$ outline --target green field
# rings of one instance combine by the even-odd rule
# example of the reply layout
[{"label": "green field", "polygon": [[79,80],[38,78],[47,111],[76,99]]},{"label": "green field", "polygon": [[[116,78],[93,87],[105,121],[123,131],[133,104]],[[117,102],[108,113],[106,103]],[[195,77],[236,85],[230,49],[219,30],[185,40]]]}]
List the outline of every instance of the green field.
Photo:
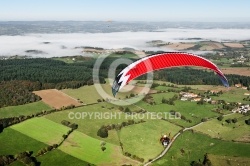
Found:
[{"label": "green field", "polygon": [[171,98],[175,95],[179,95],[177,93],[171,92],[166,92],[168,93],[163,93],[153,94],[151,95],[156,103],[157,104],[161,104],[162,103],[162,99],[164,98],[167,99]]},{"label": "green field", "polygon": [[11,106],[0,108],[0,117],[13,117],[23,115],[30,115],[35,114],[44,110],[50,110],[51,108],[47,105],[41,101],[36,102],[23,105],[15,106]]},{"label": "green field", "polygon": [[160,86],[155,87],[154,89],[160,91],[167,91],[169,89],[181,90],[182,88],[171,87],[165,86],[160,85]]},{"label": "green field", "polygon": [[[99,94],[96,89],[94,85],[89,85],[91,86],[84,86],[80,88],[76,89],[65,89],[61,91],[65,93],[68,95],[80,100],[85,104],[97,103],[97,100],[100,99],[102,100],[103,99]],[[101,84],[101,86],[103,89],[109,96],[106,95],[108,99],[109,97],[110,96],[114,96],[112,95],[111,86],[107,83],[105,84]],[[118,99],[123,99],[128,95],[131,93],[118,93],[116,97]]]},{"label": "green field", "polygon": [[[245,120],[249,118],[249,116],[247,117],[242,116],[244,115],[238,114],[232,114],[234,115],[227,116],[226,115],[222,121],[215,119],[206,122],[194,128],[194,130],[207,134],[214,138],[220,138],[226,140],[236,140],[242,138],[240,137],[248,136],[250,132],[250,130],[249,126],[245,124]],[[227,124],[224,120],[230,118],[237,118],[238,120],[238,122],[234,124],[235,123]]]},{"label": "green field", "polygon": [[[115,124],[121,123],[124,121],[128,121],[129,117],[126,120],[125,114],[119,111],[118,111],[117,107],[109,103],[104,102],[98,104],[80,107],[74,109],[62,111],[47,115],[45,117],[49,119],[58,123],[61,123],[62,120],[66,120],[79,125],[77,130],[82,132],[92,137],[106,141],[114,144],[119,145],[119,141],[118,136],[116,131],[114,130],[109,131],[109,137],[104,139],[100,138],[102,137],[97,136],[97,132],[100,128],[102,125]],[[94,117],[94,113],[92,116],[81,116],[84,112],[91,113],[99,112],[104,113],[104,112],[108,113],[111,113],[116,114],[114,113],[119,113],[121,114],[120,118],[117,114],[117,118],[104,118]],[[78,113],[74,115],[80,114],[80,118],[79,120],[77,115],[76,118],[72,119],[69,118],[69,112]]]},{"label": "green field", "polygon": [[131,160],[131,159],[124,156],[123,155],[120,146],[115,145],[108,143],[105,144],[106,150],[102,151],[100,145],[101,141],[97,139],[87,136],[87,135],[77,131],[74,131],[64,142],[64,143],[58,148],[64,152],[81,160],[87,161],[87,162],[99,165],[118,165],[122,163],[125,164],[131,164],[132,162],[133,166],[136,162]]},{"label": "green field", "polygon": [[234,166],[238,165],[245,166],[249,165],[250,159],[245,157],[241,157],[227,156],[221,156],[209,154],[208,157],[211,162],[213,166],[221,166],[230,165]]},{"label": "green field", "polygon": [[[220,140],[211,138],[208,136],[198,133],[193,133],[190,131],[186,131],[180,136],[179,136],[173,144],[168,153],[162,158],[154,163],[153,164],[154,166],[169,165],[190,165],[191,161],[198,161],[199,159],[203,160],[204,154],[208,153],[211,154],[224,156],[225,155],[229,156],[250,157],[250,144],[238,143]],[[184,149],[184,153],[182,154],[180,149]]]},{"label": "green field", "polygon": [[72,57],[56,57],[52,59],[62,61],[64,62],[67,63],[72,63],[76,62],[72,60]]},{"label": "green field", "polygon": [[[141,107],[148,111],[153,112],[168,112],[172,110],[173,110],[180,113],[182,115],[186,117],[186,119],[193,121],[190,123],[180,119],[169,119],[169,120],[178,124],[182,126],[187,127],[192,126],[200,122],[202,118],[207,117],[209,118],[219,116],[219,114],[215,112],[211,111],[212,110],[218,106],[214,105],[208,104],[207,103],[203,105],[199,105],[195,102],[185,101],[176,100],[178,101],[175,101],[175,105],[161,104],[151,105],[143,101],[136,103],[136,105]],[[159,101],[164,93],[162,94],[154,94],[154,98],[159,95],[158,100],[156,100],[156,103],[159,103]]]},{"label": "green field", "polygon": [[[65,93],[66,93],[66,94],[82,101],[85,104],[89,104],[98,102],[97,101],[97,99],[101,99],[100,95],[97,92],[93,85],[91,86],[84,86],[80,88],[76,89],[65,89],[61,91]],[[91,98],[90,96],[91,94]]]},{"label": "green field", "polygon": [[[84,86],[77,89],[66,89],[60,90],[63,92],[70,96],[71,96],[76,99],[78,99],[84,103],[82,104],[88,104],[97,103],[98,98],[99,99],[103,100],[104,99],[109,99],[113,97],[111,86],[112,86],[113,82],[110,84],[108,79],[106,79],[106,84],[97,84],[97,86],[101,86],[101,87],[104,92],[98,91],[94,85]],[[140,89],[138,91],[139,86],[135,86],[135,88],[130,90],[131,91],[122,92],[122,90],[121,89],[120,93],[117,93],[115,98],[118,99],[125,99],[125,98],[130,96],[130,94],[138,94]],[[132,81],[131,80],[131,85],[136,83]],[[101,96],[100,97],[99,92],[103,94],[103,96]]]},{"label": "green field", "polygon": [[15,130],[32,138],[41,142],[43,142],[50,145],[57,144],[61,142],[63,138],[62,137],[63,134],[66,134],[69,129],[69,128],[60,124],[54,122],[42,117],[38,118],[34,118],[30,119],[18,124],[11,126],[10,128]]},{"label": "green field", "polygon": [[139,58],[136,54],[132,53],[128,53],[122,54],[113,53],[109,55],[109,57],[113,57],[124,58],[134,58],[138,59]]},{"label": "green field", "polygon": [[13,155],[26,151],[32,151],[36,154],[40,149],[45,147],[47,145],[32,138],[30,137],[10,128],[5,128],[1,134],[0,132],[0,155]]},{"label": "green field", "polygon": [[243,101],[243,98],[247,97],[245,96],[244,95],[245,92],[246,94],[247,90],[241,89],[236,89],[234,88],[230,90],[226,92],[225,92],[221,95],[219,97],[215,96],[211,96],[212,99],[217,100],[225,100],[227,102],[238,102],[243,103],[250,104],[250,101]]},{"label": "green field", "polygon": [[234,62],[233,59],[225,58],[221,58],[217,59],[216,60],[214,59],[209,59],[216,64],[218,64],[222,63],[223,65],[219,67],[224,67],[222,68],[226,67],[230,67],[230,65]]},{"label": "green field", "polygon": [[56,149],[52,151],[50,151],[50,152],[38,157],[37,158],[38,162],[41,162],[41,165],[44,166],[61,165],[66,165],[83,166],[90,166],[89,163],[88,163],[84,161],[69,155],[69,154],[63,152],[60,150]]},{"label": "green field", "polygon": [[[203,105],[199,105],[195,102],[175,100],[175,105],[162,104],[162,98],[168,99],[179,94],[173,92],[150,94],[157,105],[151,105],[143,101],[127,106],[131,111],[137,111],[141,109],[146,109],[149,113],[135,115],[144,115],[145,122],[124,127],[120,130],[109,130],[109,134],[108,138],[102,138],[96,135],[102,125],[119,124],[126,122],[132,118],[118,110],[120,107],[106,102],[97,103],[97,99],[102,99],[97,92],[94,86],[85,86],[78,89],[66,89],[61,91],[73,97],[81,100],[85,104],[98,103],[96,104],[83,106],[68,110],[60,111],[49,114],[42,117],[36,117],[6,128],[0,135],[0,155],[13,154],[13,155],[27,150],[32,151],[36,154],[38,150],[42,149],[48,145],[57,144],[62,141],[62,135],[67,133],[70,128],[62,125],[60,121],[65,120],[78,124],[78,129],[72,132],[59,148],[36,158],[43,165],[81,165],[85,166],[89,163],[103,166],[127,164],[138,165],[142,164],[123,155],[124,152],[128,152],[133,155],[143,158],[145,162],[158,156],[164,149],[159,141],[161,135],[171,133],[171,138],[182,129],[179,125],[185,127],[189,127],[201,122],[202,117],[214,118],[194,128],[194,134],[190,131],[186,131],[177,138],[167,154],[152,165],[190,165],[191,161],[203,160],[204,153],[208,153],[214,165],[223,165],[233,159],[240,162],[236,162],[230,161],[230,164],[240,163],[244,164],[249,162],[250,154],[250,144],[230,141],[232,140],[236,141],[249,142],[250,127],[246,125],[244,121],[249,118],[240,114],[234,114],[226,116],[221,122],[216,119],[220,114],[212,111],[220,106],[206,103]],[[0,108],[0,117],[7,117],[23,115],[30,115],[45,110],[52,109],[41,101],[24,105]],[[242,102],[245,90],[233,88],[218,97],[211,96],[214,100],[237,101]],[[169,115],[165,116],[166,120],[153,119],[146,119],[145,116],[152,112],[160,113],[169,112],[172,110],[178,112],[192,122],[188,122],[182,119],[171,119],[175,117]],[[86,116],[85,118],[86,113],[97,113],[96,112],[117,114],[121,115],[116,118],[102,118]],[[195,92],[204,92],[203,90],[207,88],[217,88],[217,86],[198,85],[193,87]],[[228,124],[224,121],[229,118],[237,118],[239,122]],[[102,86],[106,92],[111,95],[111,90],[110,85],[106,84]],[[103,152],[100,145],[101,141],[105,141],[107,149]],[[161,90],[166,90],[173,87],[158,86],[154,89]],[[116,97],[123,99],[130,93],[121,93]],[[70,113],[77,113],[79,118],[75,117],[72,119],[69,117]],[[126,102],[131,103],[134,98],[129,98]],[[19,162],[15,162],[11,165],[23,165]],[[120,141],[123,146],[123,152],[121,148]],[[185,150],[182,155],[181,149]],[[136,122],[141,119],[135,119]]]},{"label": "green field", "polygon": [[142,123],[131,126],[124,127],[120,132],[120,138],[123,145],[124,151],[145,159],[143,160],[147,161],[155,157],[162,152],[164,148],[163,147],[159,141],[162,135],[171,133],[171,137],[173,137],[181,128],[168,122],[161,120],[149,120],[146,122]]}]

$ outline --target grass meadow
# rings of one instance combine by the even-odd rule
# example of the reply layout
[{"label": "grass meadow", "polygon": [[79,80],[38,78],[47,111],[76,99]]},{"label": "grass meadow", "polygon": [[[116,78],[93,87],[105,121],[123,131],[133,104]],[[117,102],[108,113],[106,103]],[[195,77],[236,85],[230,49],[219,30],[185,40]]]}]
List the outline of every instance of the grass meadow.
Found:
[{"label": "grass meadow", "polygon": [[250,159],[250,158],[242,157],[226,156],[222,156],[209,154],[208,157],[211,162],[213,166],[218,166],[233,165],[231,166],[236,165],[240,165],[245,166],[249,165]]},{"label": "grass meadow", "polygon": [[186,117],[186,119],[191,120],[191,123],[181,119],[171,119],[169,116],[168,120],[177,124],[185,127],[189,127],[201,122],[201,119],[205,117],[209,118],[219,116],[219,114],[215,112],[211,111],[218,106],[214,105],[213,105],[205,103],[204,105],[199,105],[195,102],[185,101],[181,101],[179,100],[175,101],[175,105],[170,105],[161,103],[162,96],[163,97],[167,98],[168,97],[172,95],[163,95],[166,93],[162,93],[160,94],[156,94],[152,95],[155,100],[156,104],[157,105],[151,105],[143,101],[136,103],[137,106],[141,107],[150,112],[169,112],[173,110],[180,113],[182,115]]},{"label": "grass meadow", "polygon": [[0,155],[13,155],[26,151],[32,151],[35,153],[36,153],[42,148],[46,146],[46,144],[45,144],[17,131],[9,127],[9,128],[4,129],[2,133],[0,135]]},{"label": "grass meadow", "polygon": [[[91,86],[84,86],[80,88],[76,89],[65,89],[61,91],[65,93],[67,93],[66,94],[75,98],[78,99],[84,103],[82,104],[88,104],[97,103],[97,100],[100,99],[102,100],[103,99],[99,94],[96,89],[94,85],[89,85]],[[105,84],[100,84],[100,85],[103,89],[109,96],[113,96],[111,89],[111,86],[107,83]],[[127,96],[125,95],[130,95],[130,92],[126,93],[117,93],[116,99],[120,99],[118,98],[123,99]]]},{"label": "grass meadow", "polygon": [[37,118],[34,118],[30,119],[18,124],[11,126],[10,128],[36,140],[47,144],[50,145],[57,144],[61,142],[63,138],[62,137],[63,134],[66,134],[69,129],[69,128],[60,124],[54,122],[45,118],[41,117]]},{"label": "grass meadow", "polygon": [[62,150],[55,149],[57,150],[50,151],[50,152],[38,157],[37,158],[38,161],[42,163],[41,165],[43,166],[60,165],[66,165],[83,166],[92,166],[92,164],[90,165],[85,161],[81,160],[66,153],[61,151]]},{"label": "grass meadow", "polygon": [[244,95],[245,92],[246,94],[247,90],[241,89],[232,88],[231,90],[225,92],[221,95],[219,97],[215,96],[210,97],[215,100],[225,100],[227,102],[238,102],[243,103],[250,104],[250,101],[243,101],[243,98],[247,97],[245,96]]},{"label": "grass meadow", "polygon": [[[245,124],[245,120],[249,118],[249,115],[248,117],[240,114],[235,114],[231,115],[224,117],[222,121],[220,121],[216,119],[210,120],[194,128],[195,131],[198,131],[206,134],[214,138],[220,138],[224,140],[228,140],[228,141],[241,139],[241,138],[245,136],[249,136],[250,130],[249,126]],[[235,123],[228,124],[228,123],[224,121],[229,118],[237,118],[238,121]],[[248,140],[249,141],[250,143],[250,140]]]},{"label": "grass meadow", "polygon": [[26,115],[24,116],[35,114],[44,110],[50,110],[51,108],[47,105],[41,101],[36,102],[32,103],[16,106],[11,106],[0,108],[0,116],[1,118],[5,117],[14,117],[22,115]]},{"label": "grass meadow", "polygon": [[[119,111],[118,112],[118,108],[108,103],[104,102],[98,104],[80,107],[69,110],[62,111],[47,115],[45,117],[50,120],[56,122],[60,124],[62,120],[66,120],[79,125],[77,130],[90,136],[94,138],[101,139],[104,141],[119,145],[119,139],[116,131],[114,130],[109,131],[109,137],[107,138],[102,139],[101,137],[97,136],[97,132],[100,128],[102,125],[115,124],[121,123],[124,121],[128,121],[128,119],[125,119],[125,114]],[[115,114],[117,113],[117,118],[104,118],[94,117],[95,112],[98,112],[105,113],[103,112]],[[76,113],[75,115],[80,114],[80,116],[73,116],[74,119],[70,119],[68,114],[72,112],[72,113]],[[93,113],[92,117],[89,115],[85,117],[83,114],[85,113]],[[120,113],[120,118],[119,116]]]},{"label": "grass meadow", "polygon": [[[176,139],[169,151],[165,156],[153,163],[153,166],[168,165],[172,166],[179,165],[190,165],[191,161],[197,161],[200,159],[202,162],[205,154],[207,153],[216,155],[227,156],[250,157],[250,144],[238,143],[229,141],[225,141],[217,139],[215,139],[203,134],[189,131],[186,131]],[[182,150],[184,153],[181,152],[181,148]]]},{"label": "grass meadow", "polygon": [[101,150],[101,141],[97,139],[91,137],[78,131],[74,131],[67,139],[59,148],[62,151],[81,160],[82,160],[98,165],[118,165],[121,163],[127,164],[131,163],[135,164],[136,162],[131,160],[131,159],[124,156],[123,155],[120,146],[114,145],[115,144],[106,143],[105,148],[106,146],[106,150],[104,151]]},{"label": "grass meadow", "polygon": [[147,122],[125,127],[119,132],[120,139],[123,145],[124,151],[145,159],[143,160],[147,161],[155,157],[159,154],[161,153],[164,148],[163,147],[159,141],[162,135],[171,133],[171,137],[173,137],[181,128],[177,126],[166,121],[160,120],[148,120]]}]

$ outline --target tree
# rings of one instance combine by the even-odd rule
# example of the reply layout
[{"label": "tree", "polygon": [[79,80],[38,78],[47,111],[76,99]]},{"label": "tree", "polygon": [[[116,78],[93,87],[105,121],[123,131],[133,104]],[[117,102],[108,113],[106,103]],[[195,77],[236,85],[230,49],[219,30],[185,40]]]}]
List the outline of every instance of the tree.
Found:
[{"label": "tree", "polygon": [[105,127],[101,127],[97,132],[97,136],[99,136],[103,138],[107,138],[108,136],[108,131]]},{"label": "tree", "polygon": [[23,157],[28,156],[30,155],[26,152],[22,152],[20,153],[15,155],[15,158],[18,159],[25,158]]},{"label": "tree", "polygon": [[233,124],[234,123],[237,123],[238,119],[237,121],[237,118],[236,118],[232,119]]},{"label": "tree", "polygon": [[78,124],[74,123],[72,124],[71,124],[68,126],[74,130],[78,128]]},{"label": "tree", "polygon": [[122,125],[120,124],[116,124],[115,128],[116,130],[120,130],[122,127]]},{"label": "tree", "polygon": [[229,118],[229,119],[224,120],[228,123],[231,123],[232,121],[233,120]]},{"label": "tree", "polygon": [[135,97],[135,94],[131,93],[130,96],[131,97]]},{"label": "tree", "polygon": [[186,120],[186,117],[183,115],[181,115],[181,119]]},{"label": "tree", "polygon": [[247,120],[245,120],[245,123],[248,125],[250,125],[250,118]]},{"label": "tree", "polygon": [[70,122],[65,120],[62,120],[61,123],[62,124],[66,126],[69,126]]},{"label": "tree", "polygon": [[64,140],[68,137],[68,136],[64,134],[63,136],[62,136]]},{"label": "tree", "polygon": [[121,106],[119,106],[119,110],[122,111],[125,109]]},{"label": "tree", "polygon": [[2,132],[4,128],[2,123],[1,125],[0,123],[0,134]]},{"label": "tree", "polygon": [[15,159],[14,158],[12,155],[0,155],[0,165],[3,166],[11,164]]},{"label": "tree", "polygon": [[53,144],[53,148],[57,148],[58,146],[58,144]]},{"label": "tree", "polygon": [[205,122],[209,119],[206,117],[204,118],[203,119],[202,117],[201,122]]},{"label": "tree", "polygon": [[128,121],[128,125],[134,124],[136,122],[132,119],[129,119]]},{"label": "tree", "polygon": [[53,146],[47,146],[46,149],[46,151],[51,151],[53,148]]},{"label": "tree", "polygon": [[217,119],[220,121],[222,121],[223,117],[224,118],[221,114]]},{"label": "tree", "polygon": [[131,112],[129,108],[127,106],[124,111],[126,113],[127,113]]},{"label": "tree", "polygon": [[28,165],[33,162],[31,158],[27,156],[26,156],[20,160],[27,165]]},{"label": "tree", "polygon": [[127,126],[128,123],[126,122],[122,122],[122,124],[120,125],[124,126],[122,127]]},{"label": "tree", "polygon": [[101,150],[104,151],[106,150],[106,147],[102,146],[104,147],[101,147]]},{"label": "tree", "polygon": [[192,161],[190,165],[193,166],[203,166],[203,164],[199,162],[195,161]]}]

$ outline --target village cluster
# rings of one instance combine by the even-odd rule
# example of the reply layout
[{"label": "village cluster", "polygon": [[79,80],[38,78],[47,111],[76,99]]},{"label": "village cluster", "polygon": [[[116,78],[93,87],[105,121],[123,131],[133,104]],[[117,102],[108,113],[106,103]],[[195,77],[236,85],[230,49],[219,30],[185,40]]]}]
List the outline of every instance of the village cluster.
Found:
[{"label": "village cluster", "polygon": [[[181,97],[180,100],[185,101],[198,102],[202,101],[207,102],[211,104],[218,104],[218,101],[216,100],[212,100],[212,98],[210,97],[206,97],[202,98],[200,95],[190,92],[181,92],[179,93]],[[250,105],[248,104],[237,103],[238,105],[239,106],[231,110],[234,113],[239,113],[244,114],[250,111]],[[234,86],[237,88],[247,89],[248,88],[241,85],[243,84],[235,84]],[[220,91],[212,90],[208,92],[211,94],[218,94],[219,92]],[[250,96],[250,93],[244,93],[244,96]]]}]

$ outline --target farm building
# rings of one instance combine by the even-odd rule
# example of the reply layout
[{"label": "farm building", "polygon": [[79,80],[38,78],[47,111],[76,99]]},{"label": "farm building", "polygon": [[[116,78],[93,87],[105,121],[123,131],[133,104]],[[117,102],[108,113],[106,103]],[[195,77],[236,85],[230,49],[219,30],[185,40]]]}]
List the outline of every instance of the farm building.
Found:
[{"label": "farm building", "polygon": [[248,103],[247,105],[243,105],[237,108],[232,110],[233,113],[239,113],[243,114],[248,112],[249,110],[250,112],[250,107]]}]

